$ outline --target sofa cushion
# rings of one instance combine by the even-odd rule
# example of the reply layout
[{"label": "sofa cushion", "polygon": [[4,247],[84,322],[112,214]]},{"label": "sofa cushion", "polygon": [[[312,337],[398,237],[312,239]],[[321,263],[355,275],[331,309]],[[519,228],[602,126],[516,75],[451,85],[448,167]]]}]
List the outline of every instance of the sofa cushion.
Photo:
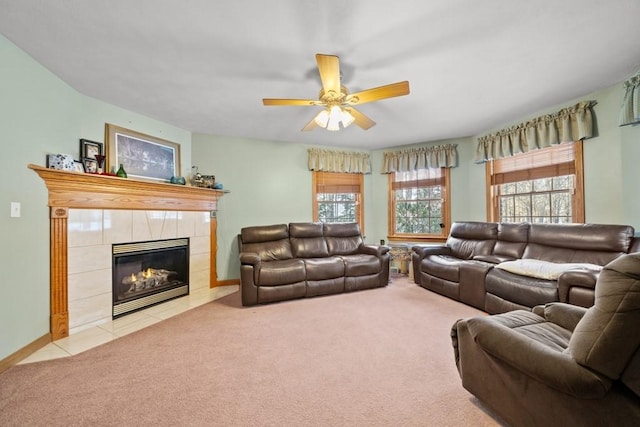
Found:
[{"label": "sofa cushion", "polygon": [[577,269],[601,270],[603,266],[586,263],[555,263],[533,259],[521,259],[499,263],[494,267],[519,275],[543,279],[550,280],[557,280],[560,275],[568,270]]},{"label": "sofa cushion", "polygon": [[345,265],[343,259],[339,257],[327,257],[325,258],[308,258],[303,260],[306,268],[306,277],[307,281],[313,281],[337,278],[345,275]]},{"label": "sofa cushion", "polygon": [[243,244],[252,243],[258,243],[270,241],[275,241],[289,238],[288,226],[285,224],[279,224],[275,225],[246,227],[241,229],[241,237]]},{"label": "sofa cushion", "polygon": [[352,277],[370,275],[376,274],[380,272],[382,268],[379,258],[371,255],[359,254],[354,255],[344,255],[340,257],[344,260],[345,270],[345,277]]},{"label": "sofa cushion", "polygon": [[459,282],[460,269],[460,265],[466,262],[455,257],[447,255],[429,255],[422,260],[421,267],[421,271],[436,277],[452,282]]},{"label": "sofa cushion", "polygon": [[557,281],[553,280],[548,280],[518,275],[494,267],[486,276],[485,286],[487,293],[492,294],[519,305],[531,308],[537,305],[558,301]]},{"label": "sofa cushion", "polygon": [[513,259],[521,258],[527,243],[529,227],[529,224],[525,223],[518,224],[504,223],[500,223],[498,226],[498,238],[493,250],[493,255],[501,257],[505,257]]},{"label": "sofa cushion", "polygon": [[300,259],[290,259],[288,260],[283,260],[264,262],[262,264],[258,276],[257,285],[262,286],[277,286],[287,284],[291,284],[299,282],[304,282],[305,278],[305,263]]},{"label": "sofa cushion", "polygon": [[241,231],[240,238],[242,243],[241,252],[252,252],[257,254],[262,261],[286,260],[293,258],[290,243],[288,226],[285,224],[278,225],[245,227]]},{"label": "sofa cushion", "polygon": [[470,259],[477,255],[488,255],[492,253],[498,234],[498,227],[497,223],[472,222],[455,222],[452,226],[446,245],[450,247],[452,255],[462,259]]},{"label": "sofa cushion", "polygon": [[323,233],[323,224],[319,222],[317,223],[293,223],[289,224],[290,239],[293,257],[298,258],[304,258],[325,257],[329,255],[327,245]]},{"label": "sofa cushion", "polygon": [[360,233],[359,225],[356,223],[324,223],[324,234],[327,244],[328,250],[330,255],[346,255],[359,253],[358,252],[359,247],[364,243]]},{"label": "sofa cushion", "polygon": [[529,241],[522,257],[561,263],[568,263],[575,262],[605,265],[628,251],[631,245],[634,233],[633,227],[622,225],[590,224],[530,224]]}]

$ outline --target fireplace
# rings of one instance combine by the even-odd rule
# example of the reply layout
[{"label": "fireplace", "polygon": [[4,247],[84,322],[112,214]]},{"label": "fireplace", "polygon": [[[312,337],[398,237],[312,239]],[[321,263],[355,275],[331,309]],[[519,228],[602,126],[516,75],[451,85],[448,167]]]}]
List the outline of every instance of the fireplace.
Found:
[{"label": "fireplace", "polygon": [[189,238],[171,239],[126,243],[112,245],[112,265],[113,311],[112,315],[114,319],[123,315],[175,298],[189,294]]}]

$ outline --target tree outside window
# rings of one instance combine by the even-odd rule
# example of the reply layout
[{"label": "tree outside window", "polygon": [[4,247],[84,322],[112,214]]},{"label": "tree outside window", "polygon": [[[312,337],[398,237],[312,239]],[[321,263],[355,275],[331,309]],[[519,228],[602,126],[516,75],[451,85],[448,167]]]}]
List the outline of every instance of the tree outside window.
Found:
[{"label": "tree outside window", "polygon": [[491,161],[486,163],[487,170],[488,218],[492,221],[516,223],[524,222],[535,223],[561,223],[584,222],[582,141],[567,143]]},{"label": "tree outside window", "polygon": [[349,173],[325,172],[313,171],[313,211],[314,221],[325,222],[355,222],[359,223],[361,232],[364,236],[363,205],[363,175],[359,173]]},{"label": "tree outside window", "polygon": [[389,197],[389,227],[389,240],[411,240],[415,241],[436,239],[440,240],[448,235],[449,213],[448,200],[446,196],[449,179],[449,168],[435,168],[433,169],[422,169],[406,172],[397,172],[390,174],[389,181],[390,192]]}]

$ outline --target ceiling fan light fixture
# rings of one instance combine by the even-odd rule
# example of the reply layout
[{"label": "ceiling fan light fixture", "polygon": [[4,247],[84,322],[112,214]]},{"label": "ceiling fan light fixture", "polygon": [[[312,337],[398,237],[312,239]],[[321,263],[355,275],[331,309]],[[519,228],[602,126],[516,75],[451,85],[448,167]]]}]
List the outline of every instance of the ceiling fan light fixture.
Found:
[{"label": "ceiling fan light fixture", "polygon": [[334,105],[330,107],[328,125],[327,123],[326,129],[330,131],[338,131],[340,128],[339,124],[342,120],[343,116],[343,112],[339,105]]},{"label": "ceiling fan light fixture", "polygon": [[350,94],[347,88],[340,84],[342,78],[338,57],[334,55],[316,54],[316,60],[322,84],[317,101],[309,99],[293,99],[263,98],[263,105],[268,106],[324,106],[324,109],[300,130],[309,131],[319,127],[332,131],[338,131],[347,127],[354,123],[364,130],[368,130],[376,123],[354,107],[363,104],[384,99],[406,95],[410,93],[408,81],[404,81],[363,90]]},{"label": "ceiling fan light fixture", "polygon": [[342,122],[343,128],[347,127],[355,121],[354,117],[348,110],[344,109],[342,111]]},{"label": "ceiling fan light fixture", "polygon": [[314,119],[315,122],[319,127],[326,128],[328,124],[329,120],[329,113],[326,108],[319,113],[318,113]]}]

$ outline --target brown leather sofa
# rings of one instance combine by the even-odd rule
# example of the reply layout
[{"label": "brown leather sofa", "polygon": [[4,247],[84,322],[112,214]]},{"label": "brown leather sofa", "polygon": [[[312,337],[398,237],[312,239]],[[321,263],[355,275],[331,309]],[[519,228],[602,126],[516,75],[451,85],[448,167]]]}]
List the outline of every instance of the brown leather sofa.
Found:
[{"label": "brown leather sofa", "polygon": [[389,246],[365,245],[357,223],[319,223],[296,223],[247,227],[243,228],[238,236],[238,242],[240,263],[242,304],[246,306],[305,297],[340,293],[386,286],[389,279]]},{"label": "brown leather sofa", "polygon": [[553,303],[535,307],[533,312],[521,310],[490,316],[481,316],[457,321],[452,328],[451,334],[456,364],[464,387],[512,426],[640,426],[640,303],[640,252],[621,256],[605,266],[598,278],[595,290],[595,304],[589,309],[562,303]]},{"label": "brown leather sofa", "polygon": [[452,225],[446,244],[442,245],[413,247],[413,265],[415,282],[423,287],[493,314],[519,309],[530,309],[537,305],[558,301],[586,307],[593,305],[595,283],[602,266],[624,254],[640,250],[640,239],[634,237],[634,227],[623,225],[584,224],[516,224],[481,222],[457,222]]}]

